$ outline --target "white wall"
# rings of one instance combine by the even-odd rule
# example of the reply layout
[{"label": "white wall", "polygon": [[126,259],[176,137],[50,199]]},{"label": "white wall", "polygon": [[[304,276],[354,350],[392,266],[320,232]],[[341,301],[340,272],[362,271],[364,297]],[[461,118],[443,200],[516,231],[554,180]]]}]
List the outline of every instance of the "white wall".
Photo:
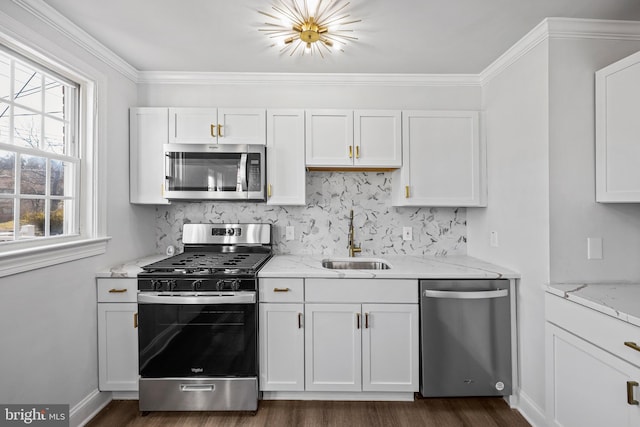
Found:
[{"label": "white wall", "polygon": [[0,343],[0,403],[56,403],[69,404],[72,408],[97,389],[97,314],[94,272],[108,265],[151,253],[155,250],[155,239],[152,221],[154,209],[129,207],[128,198],[128,108],[136,103],[136,85],[67,38],[12,2],[3,1],[0,16],[0,30],[40,51],[49,53],[57,60],[88,73],[98,73],[108,83],[101,95],[107,98],[106,111],[98,111],[106,120],[106,139],[99,141],[106,149],[107,158],[102,166],[106,167],[107,209],[107,232],[112,237],[105,254],[34,271],[0,278]]},{"label": "white wall", "polygon": [[[640,281],[640,204],[600,204],[595,202],[595,98],[594,73],[599,69],[640,50],[640,41],[559,38],[552,40],[550,47],[550,180],[551,282],[570,281],[625,280]],[[604,260],[587,260],[587,237],[603,237]]]},{"label": "white wall", "polygon": [[[521,398],[524,404],[532,406],[534,412],[542,413],[544,402],[544,307],[542,284],[549,281],[549,211],[548,190],[549,186],[548,135],[548,43],[542,42],[487,83],[483,92],[483,105],[487,143],[488,205],[484,209],[467,209],[468,254],[518,271],[521,275],[517,296]],[[491,230],[498,233],[498,247],[490,247],[489,240]]]}]

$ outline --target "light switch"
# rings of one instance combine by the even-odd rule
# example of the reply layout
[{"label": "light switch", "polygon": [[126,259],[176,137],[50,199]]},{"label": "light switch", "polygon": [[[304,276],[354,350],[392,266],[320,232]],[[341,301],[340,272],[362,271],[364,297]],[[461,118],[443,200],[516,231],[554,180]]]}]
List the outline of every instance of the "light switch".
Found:
[{"label": "light switch", "polygon": [[603,245],[602,238],[587,238],[587,259],[592,260],[599,259],[603,259]]},{"label": "light switch", "polygon": [[285,236],[286,240],[290,241],[295,239],[295,235],[294,226],[286,226],[286,231]]},{"label": "light switch", "polygon": [[412,239],[412,227],[403,227],[402,234],[403,240],[406,241],[411,241]]},{"label": "light switch", "polygon": [[490,246],[493,247],[497,247],[499,246],[498,239],[498,232],[496,231],[491,231],[490,234]]}]

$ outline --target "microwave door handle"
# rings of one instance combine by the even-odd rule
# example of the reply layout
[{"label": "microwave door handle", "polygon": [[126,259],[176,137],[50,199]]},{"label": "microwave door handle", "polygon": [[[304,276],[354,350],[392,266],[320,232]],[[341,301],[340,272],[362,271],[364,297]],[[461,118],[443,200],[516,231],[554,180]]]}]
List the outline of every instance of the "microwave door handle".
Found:
[{"label": "microwave door handle", "polygon": [[248,188],[247,179],[247,165],[248,157],[246,152],[241,155],[237,178],[237,191],[242,192],[246,192]]}]

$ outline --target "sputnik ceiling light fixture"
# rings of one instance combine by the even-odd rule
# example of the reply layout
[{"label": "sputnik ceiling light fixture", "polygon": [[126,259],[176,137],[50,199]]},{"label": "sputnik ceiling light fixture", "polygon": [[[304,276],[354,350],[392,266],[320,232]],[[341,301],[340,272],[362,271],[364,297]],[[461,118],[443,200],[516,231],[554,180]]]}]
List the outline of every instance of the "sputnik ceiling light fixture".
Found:
[{"label": "sputnik ceiling light fixture", "polygon": [[273,20],[272,22],[266,22],[264,28],[260,28],[259,31],[265,32],[268,37],[274,40],[273,46],[282,46],[281,53],[289,53],[292,57],[297,51],[301,55],[318,53],[323,59],[325,53],[330,53],[335,49],[342,51],[347,42],[357,40],[353,35],[353,30],[347,27],[361,20],[349,20],[350,16],[345,9],[351,4],[342,0],[275,0],[269,12],[257,11],[261,14]]}]

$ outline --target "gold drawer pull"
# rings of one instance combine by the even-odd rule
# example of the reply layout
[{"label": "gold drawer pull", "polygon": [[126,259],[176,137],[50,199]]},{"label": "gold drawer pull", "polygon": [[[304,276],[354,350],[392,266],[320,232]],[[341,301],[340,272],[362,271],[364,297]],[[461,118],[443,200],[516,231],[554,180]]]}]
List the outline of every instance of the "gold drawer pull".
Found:
[{"label": "gold drawer pull", "polygon": [[409,186],[405,186],[405,198],[410,198],[410,188]]},{"label": "gold drawer pull", "polygon": [[639,405],[640,403],[638,400],[634,399],[633,392],[634,392],[634,388],[638,386],[639,384],[638,382],[634,381],[627,381],[627,403],[630,405]]},{"label": "gold drawer pull", "polygon": [[218,136],[222,138],[223,136],[224,138],[223,133],[223,125],[219,124],[218,127]]},{"label": "gold drawer pull", "polygon": [[267,189],[267,197],[271,198],[272,196],[272,185],[270,184],[268,184]]},{"label": "gold drawer pull", "polygon": [[289,292],[290,290],[290,288],[274,288],[273,292]]},{"label": "gold drawer pull", "polygon": [[138,313],[136,313],[138,312],[134,313],[134,328],[138,328]]},{"label": "gold drawer pull", "polygon": [[640,352],[640,346],[634,342],[624,342],[624,345],[629,347],[635,350]]},{"label": "gold drawer pull", "polygon": [[108,291],[110,293],[123,293],[127,292],[127,289],[117,289],[113,288]]},{"label": "gold drawer pull", "polygon": [[216,132],[216,126],[215,124],[211,124],[210,127],[210,133],[213,138],[215,138],[217,137]]},{"label": "gold drawer pull", "polygon": [[355,147],[356,159],[358,159],[360,158],[360,146],[357,146]]},{"label": "gold drawer pull", "polygon": [[353,158],[353,148],[354,147],[350,146],[348,148],[348,155],[350,159]]}]

